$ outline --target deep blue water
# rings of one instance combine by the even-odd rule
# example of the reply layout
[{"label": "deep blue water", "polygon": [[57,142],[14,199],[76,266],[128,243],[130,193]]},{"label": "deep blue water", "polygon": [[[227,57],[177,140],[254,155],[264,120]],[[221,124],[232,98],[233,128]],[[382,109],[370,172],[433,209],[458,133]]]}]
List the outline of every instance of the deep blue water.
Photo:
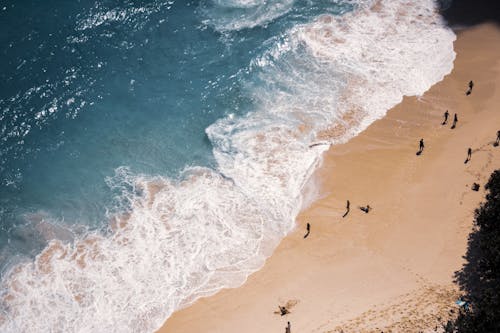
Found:
[{"label": "deep blue water", "polygon": [[[251,111],[253,100],[242,90],[242,83],[256,79],[248,66],[253,58],[266,50],[269,38],[279,38],[286,29],[326,12],[339,13],[351,7],[330,1],[282,1],[293,5],[267,19],[272,9],[255,13],[250,9],[236,6],[228,1],[54,1],[21,1],[7,0],[0,3],[0,267],[16,254],[34,256],[48,241],[36,226],[42,219],[64,226],[69,226],[74,231],[106,227],[106,212],[114,208],[114,194],[105,181],[107,177],[113,177],[118,167],[127,166],[132,172],[174,177],[187,165],[211,166],[214,162],[210,143],[205,134],[205,128],[228,113],[241,114]],[[242,22],[258,22],[241,28],[233,26]]]}]

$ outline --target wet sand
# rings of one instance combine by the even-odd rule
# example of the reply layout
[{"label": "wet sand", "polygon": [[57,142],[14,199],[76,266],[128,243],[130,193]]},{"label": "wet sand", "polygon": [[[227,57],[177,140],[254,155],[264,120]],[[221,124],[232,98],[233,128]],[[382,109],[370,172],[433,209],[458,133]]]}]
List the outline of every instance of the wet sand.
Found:
[{"label": "wet sand", "polygon": [[[281,243],[262,269],[249,277],[247,282],[239,288],[224,290],[213,296],[199,300],[191,306],[175,313],[158,332],[164,333],[217,332],[284,332],[288,320],[293,332],[367,332],[392,329],[401,332],[413,332],[430,329],[447,318],[459,293],[453,281],[455,272],[461,267],[467,244],[467,236],[472,227],[474,210],[485,196],[483,187],[492,171],[500,166],[500,148],[492,145],[500,126],[500,29],[492,24],[485,24],[457,32],[458,38],[454,45],[457,55],[453,72],[421,97],[406,98],[383,118],[346,144],[334,146],[325,154],[323,166],[316,172],[314,180],[321,184],[323,196],[299,215],[296,228]],[[283,316],[273,313],[288,302],[291,313]],[[442,114],[448,109],[451,114],[447,126],[441,126]],[[416,155],[421,137],[426,144],[421,156]],[[475,81],[471,96],[465,95],[469,80]],[[456,129],[449,129],[455,112],[459,115]],[[343,219],[347,198],[351,203],[350,213]],[[367,204],[373,208],[367,215],[358,208]],[[308,221],[312,225],[308,239],[303,238]],[[472,150],[472,160],[464,165],[469,146]],[[470,190],[474,181],[482,185],[478,192]]]}]

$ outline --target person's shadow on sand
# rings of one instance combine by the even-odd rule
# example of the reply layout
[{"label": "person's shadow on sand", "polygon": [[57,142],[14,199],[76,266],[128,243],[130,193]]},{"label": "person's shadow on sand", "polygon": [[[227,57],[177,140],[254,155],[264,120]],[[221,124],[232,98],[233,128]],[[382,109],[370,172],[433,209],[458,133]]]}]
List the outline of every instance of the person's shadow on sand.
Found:
[{"label": "person's shadow on sand", "polygon": [[464,164],[467,164],[471,159],[472,149],[470,148],[468,148],[467,155],[467,157],[465,161],[464,160]]},{"label": "person's shadow on sand", "polygon": [[425,146],[424,145],[424,140],[422,139],[420,139],[419,144],[419,149],[416,154],[417,156],[421,155],[423,151]]},{"label": "person's shadow on sand", "polygon": [[455,129],[458,121],[458,117],[456,113],[455,112],[453,122],[451,128],[451,129]]},{"label": "person's shadow on sand", "polygon": [[469,96],[471,94],[474,84],[472,80],[471,80],[468,85],[468,90],[466,92],[466,96]]},{"label": "person's shadow on sand", "polygon": [[350,210],[350,202],[351,201],[347,200],[346,209],[346,211],[342,217],[345,218],[348,214]]},{"label": "person's shadow on sand", "polygon": [[304,239],[308,237],[310,233],[310,225],[308,222],[306,228],[307,231],[303,238],[304,238]]}]

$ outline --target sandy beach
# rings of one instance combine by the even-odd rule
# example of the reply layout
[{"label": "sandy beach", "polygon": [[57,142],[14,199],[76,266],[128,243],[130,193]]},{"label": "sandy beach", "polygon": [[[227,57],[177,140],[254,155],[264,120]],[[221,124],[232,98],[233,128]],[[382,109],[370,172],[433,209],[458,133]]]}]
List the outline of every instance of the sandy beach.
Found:
[{"label": "sandy beach", "polygon": [[[291,322],[292,332],[366,332],[378,331],[411,332],[431,330],[446,319],[460,293],[454,283],[454,272],[461,268],[475,209],[484,197],[483,187],[492,171],[500,166],[500,148],[492,145],[500,126],[500,29],[495,24],[484,24],[456,32],[455,50],[457,54],[453,72],[419,98],[409,97],[348,143],[331,147],[313,180],[321,185],[322,197],[300,214],[295,230],[284,239],[262,269],[251,275],[242,287],[224,290],[175,313],[158,332],[164,333],[217,332],[284,332],[287,321]],[[280,305],[288,304],[291,313],[283,317],[275,313]],[[450,117],[447,125],[441,125],[444,111],[449,109]],[[475,81],[471,96],[465,96],[469,80]],[[416,155],[421,137],[426,144],[421,156]],[[373,208],[367,215],[357,208],[368,204]],[[311,233],[307,239],[303,238],[307,223],[311,223]],[[450,129],[454,113],[459,116],[456,128]],[[472,148],[472,159],[464,164],[468,147]],[[343,219],[347,199],[351,205],[349,214]],[[478,192],[471,190],[474,181],[482,186]]]}]

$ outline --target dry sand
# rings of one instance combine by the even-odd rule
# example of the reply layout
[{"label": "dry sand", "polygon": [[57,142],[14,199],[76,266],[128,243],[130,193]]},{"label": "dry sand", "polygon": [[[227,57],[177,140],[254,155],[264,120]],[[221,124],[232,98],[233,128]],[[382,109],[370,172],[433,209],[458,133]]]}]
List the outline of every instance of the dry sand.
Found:
[{"label": "dry sand", "polygon": [[[408,332],[432,329],[447,317],[458,294],[453,282],[454,272],[461,268],[467,245],[467,236],[472,226],[474,210],[484,197],[483,187],[492,171],[500,166],[500,148],[491,146],[500,127],[500,31],[495,25],[483,25],[458,32],[455,48],[457,55],[453,72],[420,98],[409,97],[361,134],[345,144],[331,147],[315,177],[321,181],[324,197],[302,212],[298,219],[296,230],[284,239],[262,270],[255,272],[241,288],[224,290],[174,314],[161,329],[161,333],[220,332],[284,332],[287,320],[291,322],[293,332],[357,332],[385,331]],[[442,115],[447,108],[451,119],[456,111],[459,120],[456,129],[441,125]],[[288,301],[291,313],[283,317],[273,312]],[[421,156],[415,156],[420,138],[425,139],[425,150]],[[475,84],[471,96],[465,96],[467,84],[472,79]],[[351,203],[351,210],[347,218],[342,218],[347,198]],[[368,215],[357,208],[368,203],[374,208]],[[311,235],[303,240],[306,222],[311,223]],[[473,150],[471,162],[464,164],[468,146]],[[471,191],[474,181],[482,185],[479,192]]]}]

